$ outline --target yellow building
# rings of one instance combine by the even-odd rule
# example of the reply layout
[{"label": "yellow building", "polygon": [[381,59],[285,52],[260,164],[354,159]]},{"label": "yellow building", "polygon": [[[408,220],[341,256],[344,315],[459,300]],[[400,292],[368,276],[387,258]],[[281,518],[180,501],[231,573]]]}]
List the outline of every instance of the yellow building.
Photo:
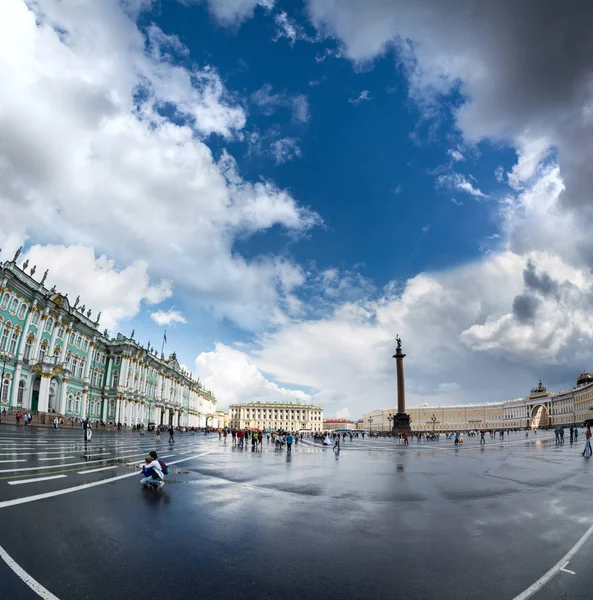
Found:
[{"label": "yellow building", "polygon": [[[589,373],[582,373],[577,380],[577,385],[572,390],[555,393],[548,392],[541,382],[526,397],[502,402],[447,405],[436,405],[422,404],[406,408],[411,420],[411,430],[419,432],[436,432],[479,429],[505,429],[565,425],[580,425],[589,419],[593,420],[593,375]],[[368,431],[391,431],[391,418],[397,411],[396,407],[382,409],[376,409],[364,415],[362,427]]]},{"label": "yellow building", "polygon": [[316,406],[294,402],[279,403],[256,402],[252,403],[229,405],[229,423],[232,428],[268,429],[273,430],[282,429],[286,431],[322,431],[323,421],[323,409]]}]

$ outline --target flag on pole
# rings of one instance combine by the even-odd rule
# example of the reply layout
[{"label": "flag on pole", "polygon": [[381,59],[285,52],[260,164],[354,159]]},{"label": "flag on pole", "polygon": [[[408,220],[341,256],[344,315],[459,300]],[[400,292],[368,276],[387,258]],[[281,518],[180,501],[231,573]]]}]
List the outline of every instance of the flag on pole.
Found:
[{"label": "flag on pole", "polygon": [[164,343],[167,343],[166,331],[165,330],[164,337]]}]

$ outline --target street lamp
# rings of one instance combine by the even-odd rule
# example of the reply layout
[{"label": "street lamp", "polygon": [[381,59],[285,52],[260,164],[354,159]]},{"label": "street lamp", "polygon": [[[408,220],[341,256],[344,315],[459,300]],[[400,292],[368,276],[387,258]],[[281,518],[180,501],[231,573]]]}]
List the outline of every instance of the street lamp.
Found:
[{"label": "street lamp", "polygon": [[371,417],[369,417],[369,436],[371,436],[372,432],[372,426],[373,418]]},{"label": "street lamp", "polygon": [[390,421],[390,427],[392,431],[393,429],[394,423],[395,417],[396,416],[391,413],[389,413],[388,418],[389,423]]},{"label": "street lamp", "polygon": [[434,413],[431,418],[431,419],[433,426],[433,434],[435,431],[435,426],[437,419],[436,415]]},{"label": "street lamp", "polygon": [[3,363],[1,379],[0,380],[0,402],[4,400],[3,395],[4,397],[4,380],[6,363],[12,358],[12,354],[4,350],[0,350],[0,360]]}]

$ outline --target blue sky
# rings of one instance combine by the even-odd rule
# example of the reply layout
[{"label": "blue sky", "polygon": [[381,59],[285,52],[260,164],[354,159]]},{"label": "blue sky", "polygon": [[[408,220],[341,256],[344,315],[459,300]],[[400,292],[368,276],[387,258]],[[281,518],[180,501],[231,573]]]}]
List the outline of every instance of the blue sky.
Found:
[{"label": "blue sky", "polygon": [[[10,216],[0,227],[0,241],[7,254],[24,244],[24,257],[51,271],[50,281],[104,314],[103,325],[159,347],[165,329],[172,350],[218,394],[222,407],[232,401],[287,398],[320,403],[330,415],[351,416],[395,402],[391,352],[396,332],[403,337],[408,355],[408,389],[411,402],[450,403],[513,397],[526,393],[545,372],[551,387],[569,387],[590,358],[587,343],[593,329],[589,312],[589,247],[582,207],[587,205],[587,172],[580,157],[588,153],[588,61],[551,47],[533,51],[557,20],[542,10],[537,19],[517,20],[511,1],[501,3],[499,12],[463,10],[464,2],[426,5],[374,0],[111,0],[82,9],[72,0],[42,0],[35,5],[9,0],[0,9],[5,60],[1,61],[0,122],[6,130],[0,149],[0,203]],[[564,17],[586,41],[589,33],[567,6]],[[537,52],[550,52],[547,76]]]}]

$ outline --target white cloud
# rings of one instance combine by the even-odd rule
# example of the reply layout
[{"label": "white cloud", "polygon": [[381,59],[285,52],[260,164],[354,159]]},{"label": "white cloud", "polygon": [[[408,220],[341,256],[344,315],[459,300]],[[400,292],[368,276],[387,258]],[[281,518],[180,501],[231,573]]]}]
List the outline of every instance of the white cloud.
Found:
[{"label": "white cloud", "polygon": [[271,152],[277,164],[281,164],[289,161],[302,155],[298,139],[287,137],[288,138],[283,138],[273,141],[270,145]]},{"label": "white cloud", "polygon": [[475,197],[485,198],[486,196],[480,189],[476,187],[462,175],[457,173],[451,173],[453,174],[442,175],[437,178],[437,182],[439,185],[460,190],[465,192]]},{"label": "white cloud", "polygon": [[274,93],[271,84],[265,84],[251,95],[251,100],[261,109],[263,113],[269,116],[273,114],[280,107],[289,108],[292,113],[292,120],[297,123],[306,123],[309,119],[309,105],[307,97],[301,94],[290,96],[286,92]]},{"label": "white cloud", "polygon": [[266,378],[245,353],[218,342],[212,352],[203,352],[197,357],[195,362],[196,372],[207,388],[215,390],[219,406],[226,407],[231,403],[257,401],[297,401],[310,403],[311,396],[299,390],[294,390],[282,387]]},{"label": "white cloud", "polygon": [[337,411],[336,412],[336,417],[340,419],[349,419],[351,418],[351,414],[348,408],[344,406],[344,408]]},{"label": "white cloud", "polygon": [[362,102],[369,101],[373,99],[371,95],[369,90],[364,90],[357,96],[355,96],[348,99],[348,102],[352,104],[356,105]]},{"label": "white cloud", "polygon": [[215,18],[223,25],[232,26],[237,25],[253,16],[256,8],[261,7],[270,10],[275,6],[275,0],[178,0],[183,4],[198,4],[207,2],[210,11]]},{"label": "white cloud", "polygon": [[448,151],[448,155],[456,162],[464,161],[465,157],[462,153],[455,149],[449,149]]},{"label": "white cloud", "polygon": [[[93,2],[82,11],[75,0],[47,0],[27,6],[20,0],[6,0],[0,4],[0,128],[0,206],[6,216],[0,225],[0,244],[9,251],[27,239],[37,242],[93,247],[126,265],[138,259],[148,263],[155,278],[172,277],[193,293],[201,305],[248,328],[282,320],[292,304],[294,291],[303,281],[302,269],[286,258],[266,257],[244,258],[233,249],[236,239],[279,226],[297,235],[320,222],[318,216],[298,206],[292,197],[269,181],[247,182],[241,177],[233,159],[225,151],[217,163],[205,141],[214,134],[228,139],[240,136],[247,117],[239,102],[227,91],[214,68],[194,66],[189,70],[170,61],[171,52],[184,52],[180,41],[151,27],[147,38],[118,2]],[[159,112],[164,105],[176,112],[174,122]]]},{"label": "white cloud", "polygon": [[307,35],[302,26],[297,23],[295,19],[290,18],[285,11],[281,11],[274,16],[274,20],[276,27],[276,35],[272,41],[277,41],[284,38],[288,40],[291,46],[294,46],[295,42],[299,40],[310,42],[314,42],[316,40]]},{"label": "white cloud", "polygon": [[182,313],[171,308],[167,311],[160,310],[152,313],[150,315],[153,321],[162,326],[169,325],[177,323],[183,324],[188,323]]},{"label": "white cloud", "polygon": [[158,304],[172,295],[172,286],[167,280],[152,284],[148,272],[148,266],[144,261],[138,260],[123,268],[118,268],[114,261],[103,255],[96,257],[93,248],[81,246],[33,245],[21,258],[29,261],[29,269],[36,264],[35,278],[40,280],[44,271],[49,268],[49,273],[45,284],[48,289],[55,285],[58,292],[68,294],[70,303],[74,304],[76,296],[80,295],[79,307],[85,306],[87,310],[92,309],[91,319],[95,320],[99,312],[102,312],[99,327],[115,331],[121,321],[135,316],[143,303],[150,305]]}]

